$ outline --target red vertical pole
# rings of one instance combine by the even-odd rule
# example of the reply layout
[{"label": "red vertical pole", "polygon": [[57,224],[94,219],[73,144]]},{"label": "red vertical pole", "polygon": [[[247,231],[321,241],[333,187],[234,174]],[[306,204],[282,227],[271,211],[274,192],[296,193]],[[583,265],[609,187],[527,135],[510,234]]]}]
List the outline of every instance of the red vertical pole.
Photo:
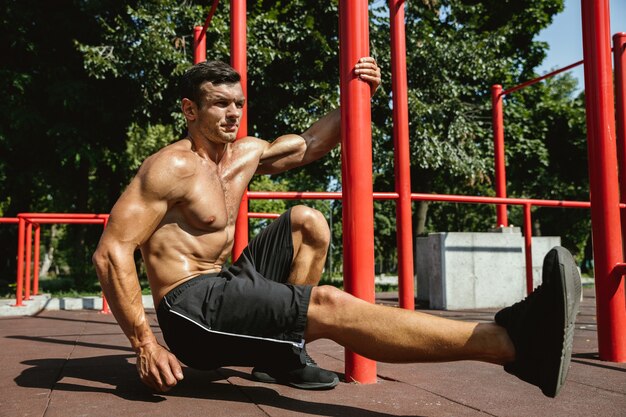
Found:
[{"label": "red vertical pole", "polygon": [[193,30],[193,42],[194,64],[206,61],[206,34],[203,30],[203,26],[195,26]]},{"label": "red vertical pole", "polygon": [[[369,55],[369,29],[368,4],[367,0],[341,0],[339,8],[341,110],[343,214],[344,278],[344,286],[348,292],[368,302],[374,302],[374,248],[372,163],[370,89],[368,84],[354,76],[353,68],[359,59]],[[376,383],[376,363],[353,352],[346,351],[346,380],[362,383]]]},{"label": "red vertical pole", "polygon": [[35,223],[34,230],[35,234],[34,241],[34,249],[33,272],[33,294],[38,296],[39,290],[39,272],[40,250],[40,225]]},{"label": "red vertical pole", "polygon": [[[231,0],[231,66],[241,75],[241,84],[245,98],[247,96],[247,61],[246,0]],[[244,192],[240,205],[235,227],[233,253],[232,254],[233,260],[236,260],[248,243],[248,194]],[[239,138],[247,136],[247,101],[244,105],[243,112],[237,136]]]},{"label": "red vertical pole", "polygon": [[[616,133],[616,140],[618,152],[619,180],[620,188],[620,203],[626,203],[626,50],[626,32],[616,33],[613,37],[613,47],[615,87]],[[626,209],[621,209],[621,218],[622,244],[626,244]],[[623,253],[626,253],[626,248],[623,248]]]},{"label": "red vertical pole", "polygon": [[26,246],[25,269],[25,273],[24,300],[30,300],[31,286],[31,277],[32,245],[32,223],[28,222],[26,226]]},{"label": "red vertical pole", "polygon": [[[503,105],[503,99],[502,86],[497,84],[492,86],[492,118],[494,141],[495,177],[496,197],[507,198],[506,187],[505,156],[504,134]],[[496,227],[504,227],[508,226],[507,205],[497,205],[496,210],[497,222]]]},{"label": "red vertical pole", "polygon": [[524,232],[525,254],[526,282],[526,286],[527,294],[532,293],[534,288],[533,279],[532,250],[532,229],[531,206],[529,203],[523,204],[524,214]]},{"label": "red vertical pole", "polygon": [[18,216],[18,238],[17,261],[17,266],[16,289],[16,302],[15,306],[18,307],[23,305],[23,291],[24,269],[24,247],[25,223],[25,219]]},{"label": "red vertical pole", "polygon": [[394,153],[395,165],[395,188],[400,197],[396,203],[396,214],[397,220],[396,227],[398,251],[399,303],[402,308],[413,310],[415,306],[412,233],[412,210],[411,189],[409,132],[406,63],[406,53],[404,0],[389,0],[391,31],[391,68],[392,72]]},{"label": "red vertical pole", "polygon": [[[102,293],[102,307],[99,313],[108,314],[110,313],[110,309],[104,293]],[[105,216],[103,224],[103,228],[106,229],[106,228],[108,221],[109,218]]]},{"label": "red vertical pole", "polygon": [[626,315],[624,277],[612,274],[614,266],[623,261],[620,220],[615,131],[615,120],[610,45],[609,0],[582,0],[582,14],[586,112],[588,139],[592,227],[594,250],[595,280],[599,354],[602,360],[621,362],[626,361]]}]

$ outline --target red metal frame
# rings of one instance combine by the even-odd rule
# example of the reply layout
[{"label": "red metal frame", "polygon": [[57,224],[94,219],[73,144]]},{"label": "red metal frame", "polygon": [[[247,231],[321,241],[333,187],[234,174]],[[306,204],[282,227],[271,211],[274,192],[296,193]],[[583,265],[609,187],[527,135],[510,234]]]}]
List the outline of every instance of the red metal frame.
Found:
[{"label": "red metal frame", "polygon": [[32,243],[32,223],[27,221],[26,226],[26,245],[25,268],[25,275],[27,278],[25,282],[24,289],[25,294],[24,297],[25,300],[30,300],[30,287],[31,265]]},{"label": "red metal frame", "polygon": [[216,11],[219,1],[220,0],[214,0],[211,8],[208,15],[202,28],[202,32],[205,34],[208,27]]},{"label": "red metal frame", "polygon": [[202,26],[195,26],[193,30],[193,40],[194,64],[206,61],[206,39],[205,32]]},{"label": "red metal frame", "polygon": [[[14,219],[16,219],[18,224],[18,243],[16,289],[16,307],[23,306],[23,301],[30,300],[31,291],[31,253],[34,253],[34,258],[32,264],[32,284],[33,294],[37,296],[39,288],[40,231],[40,224],[106,224],[109,214],[103,214],[48,213],[20,213],[17,218],[12,218],[0,219],[0,223],[15,223]],[[109,312],[108,305],[103,295],[103,307],[101,312],[105,313]],[[33,243],[32,234],[33,227],[35,231],[34,236],[34,250],[32,250]]]},{"label": "red metal frame", "polygon": [[272,219],[276,219],[280,217],[280,214],[274,213],[265,213],[249,212],[248,214],[248,218],[253,218]]},{"label": "red metal frame", "polygon": [[[613,37],[613,45],[615,89],[616,133],[616,141],[619,171],[620,195],[620,203],[626,203],[626,183],[625,179],[626,175],[626,49],[626,32],[616,33]],[[626,244],[626,211],[621,209],[621,217],[622,243]],[[622,252],[626,252],[626,249]]]},{"label": "red metal frame", "polygon": [[[370,90],[369,85],[355,76],[353,69],[358,60],[369,55],[369,20],[367,0],[340,0],[339,9],[341,119],[342,161],[343,217],[344,288],[349,293],[372,304],[375,300],[374,271],[374,237],[372,165]],[[376,362],[345,349],[345,380],[363,383],[376,383]]]},{"label": "red metal frame", "polygon": [[[109,314],[111,313],[108,302],[103,292],[102,297],[102,308],[101,313],[105,314]],[[109,216],[108,215],[104,218],[103,229],[106,229],[109,220]]]},{"label": "red metal frame", "polygon": [[198,26],[194,27],[193,34],[193,38],[194,64],[201,62],[206,61],[206,31],[210,23],[218,5],[219,0],[214,0],[212,6],[203,26]]},{"label": "red metal frame", "polygon": [[[493,85],[491,90],[492,94],[492,114],[494,141],[495,175],[495,184],[496,196],[502,198],[506,198],[506,179],[504,141],[503,104],[502,85]],[[496,206],[497,227],[504,227],[508,226],[507,206],[503,205]]]},{"label": "red metal frame", "polygon": [[[584,59],[565,67],[555,70],[544,75],[522,83],[507,90],[503,90],[502,86],[498,84],[492,86],[491,90],[492,104],[492,122],[494,142],[495,182],[496,197],[506,197],[506,169],[505,154],[504,131],[504,115],[503,100],[505,96],[571,69],[584,63]],[[507,207],[499,204],[496,208],[496,218],[497,226],[502,227],[508,226],[508,220]]]},{"label": "red metal frame", "polygon": [[[247,96],[247,33],[246,0],[231,0],[231,66],[241,75],[241,84],[245,98]],[[245,192],[240,204],[236,222],[232,255],[233,261],[237,259],[247,245],[249,232],[248,215],[248,200]],[[247,99],[244,106],[237,137],[238,139],[247,136]]]},{"label": "red metal frame", "polygon": [[25,219],[21,217],[18,217],[18,237],[17,260],[17,267],[16,290],[16,302],[15,306],[18,307],[23,305],[23,288],[24,266],[24,255],[25,233]]},{"label": "red metal frame", "polygon": [[408,107],[408,99],[407,95],[408,87],[406,71],[406,54],[404,0],[389,0],[390,15],[392,87],[393,111],[394,162],[395,172],[395,189],[399,196],[396,205],[396,227],[398,254],[399,303],[402,308],[414,310],[415,304],[413,257],[412,205],[411,196],[410,157]]},{"label": "red metal frame", "polygon": [[39,272],[40,250],[40,234],[41,230],[39,224],[35,224],[34,227],[35,234],[34,245],[33,273],[33,294],[38,296],[39,290]]},{"label": "red metal frame", "polygon": [[574,68],[580,65],[584,64],[584,60],[580,60],[567,66],[553,71],[536,78],[529,80],[509,89],[502,92],[503,95],[508,95],[514,92],[535,84],[546,79],[554,76]]},{"label": "red metal frame", "polygon": [[528,203],[523,205],[524,213],[524,221],[523,225],[524,231],[525,263],[526,281],[526,290],[527,294],[532,293],[534,288],[533,278],[532,255],[532,222],[531,213],[532,205]]},{"label": "red metal frame", "polygon": [[[245,98],[247,96],[247,39],[246,26],[247,22],[246,13],[246,4],[245,0],[231,0],[231,66],[241,75],[241,84]],[[244,194],[241,201],[236,220],[234,240],[232,254],[233,260],[236,260],[248,243],[248,232],[249,228],[248,221],[248,203],[247,196]],[[203,26],[198,26],[194,27],[194,64],[201,62],[206,60],[206,31],[216,10],[219,0],[214,0],[208,16]],[[237,137],[238,139],[247,136],[247,101],[244,106]]]},{"label": "red metal frame", "polygon": [[[590,202],[582,201],[552,200],[539,199],[509,198],[440,194],[411,193],[411,201],[418,201],[449,202],[462,203],[522,205],[527,204],[535,206],[562,208],[590,208]],[[300,199],[315,200],[341,200],[343,195],[341,192],[313,192],[291,191],[247,191],[248,199],[275,199],[296,200]],[[372,195],[375,200],[395,200],[399,199],[399,194],[394,192],[373,192]],[[625,203],[620,207],[626,207]]]},{"label": "red metal frame", "polygon": [[582,0],[583,40],[583,57],[585,61],[585,103],[587,111],[587,138],[589,157],[589,178],[591,198],[591,218],[593,242],[596,300],[596,309],[598,324],[598,346],[601,359],[616,362],[626,362],[626,314],[623,275],[614,272],[615,266],[623,263],[617,172],[617,156],[615,132],[615,119],[613,89],[613,75],[611,64],[609,0]]},{"label": "red metal frame", "polygon": [[[523,226],[524,234],[526,285],[527,295],[533,291],[532,254],[532,225],[531,210],[533,206],[537,206],[557,208],[590,208],[590,203],[581,201],[570,201],[489,197],[411,193],[410,197],[412,201],[450,202],[476,204],[493,204],[497,206],[512,205],[522,205],[524,210],[524,222]],[[332,199],[342,200],[342,192],[256,192],[248,192],[248,198],[255,199]],[[389,193],[373,192],[373,198],[377,200],[400,200],[400,193]],[[254,213],[254,217],[274,218],[280,216],[277,214],[270,214]],[[621,209],[626,209],[626,204],[620,204]],[[403,284],[399,279],[399,290]]]}]

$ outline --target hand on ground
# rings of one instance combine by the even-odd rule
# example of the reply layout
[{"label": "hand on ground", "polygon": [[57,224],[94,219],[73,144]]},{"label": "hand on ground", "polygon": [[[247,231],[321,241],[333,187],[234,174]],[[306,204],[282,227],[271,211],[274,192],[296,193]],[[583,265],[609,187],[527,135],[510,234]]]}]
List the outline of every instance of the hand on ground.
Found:
[{"label": "hand on ground", "polygon": [[156,391],[163,392],[168,391],[184,378],[181,366],[176,357],[164,347],[155,342],[139,347],[137,354],[137,369],[142,382]]}]

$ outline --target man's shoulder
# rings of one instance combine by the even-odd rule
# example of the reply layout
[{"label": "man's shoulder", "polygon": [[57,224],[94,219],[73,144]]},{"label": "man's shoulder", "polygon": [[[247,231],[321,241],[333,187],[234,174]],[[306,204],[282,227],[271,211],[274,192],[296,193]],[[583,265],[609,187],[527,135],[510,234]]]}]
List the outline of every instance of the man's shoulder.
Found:
[{"label": "man's shoulder", "polygon": [[189,141],[180,140],[161,149],[147,158],[142,165],[138,173],[143,176],[150,176],[155,173],[161,176],[165,174],[172,176],[172,179],[179,179],[191,176],[195,173],[197,166],[197,158],[191,149]]},{"label": "man's shoulder", "polygon": [[156,196],[160,199],[168,200],[180,198],[186,192],[188,185],[188,179],[193,178],[198,166],[195,156],[188,145],[179,141],[165,147],[145,159],[133,181],[139,185],[139,189],[144,193]]},{"label": "man's shoulder", "polygon": [[232,145],[234,150],[240,152],[247,154],[257,151],[260,155],[268,147],[270,143],[266,140],[251,136],[246,136],[236,140]]},{"label": "man's shoulder", "polygon": [[234,145],[241,146],[251,146],[249,147],[257,146],[261,146],[266,143],[268,142],[264,140],[257,137],[251,136],[245,136],[238,139],[234,142]]}]

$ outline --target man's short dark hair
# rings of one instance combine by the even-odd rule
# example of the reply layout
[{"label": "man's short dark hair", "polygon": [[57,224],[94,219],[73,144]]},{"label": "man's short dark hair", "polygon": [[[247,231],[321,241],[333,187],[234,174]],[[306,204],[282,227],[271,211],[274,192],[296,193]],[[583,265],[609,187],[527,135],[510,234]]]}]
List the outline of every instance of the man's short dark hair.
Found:
[{"label": "man's short dark hair", "polygon": [[188,98],[200,106],[201,104],[201,85],[205,82],[210,82],[215,85],[226,84],[233,84],[239,82],[241,78],[238,72],[229,65],[221,61],[211,60],[213,61],[206,61],[196,64],[187,70],[182,76],[180,82],[180,92],[181,98]]}]

